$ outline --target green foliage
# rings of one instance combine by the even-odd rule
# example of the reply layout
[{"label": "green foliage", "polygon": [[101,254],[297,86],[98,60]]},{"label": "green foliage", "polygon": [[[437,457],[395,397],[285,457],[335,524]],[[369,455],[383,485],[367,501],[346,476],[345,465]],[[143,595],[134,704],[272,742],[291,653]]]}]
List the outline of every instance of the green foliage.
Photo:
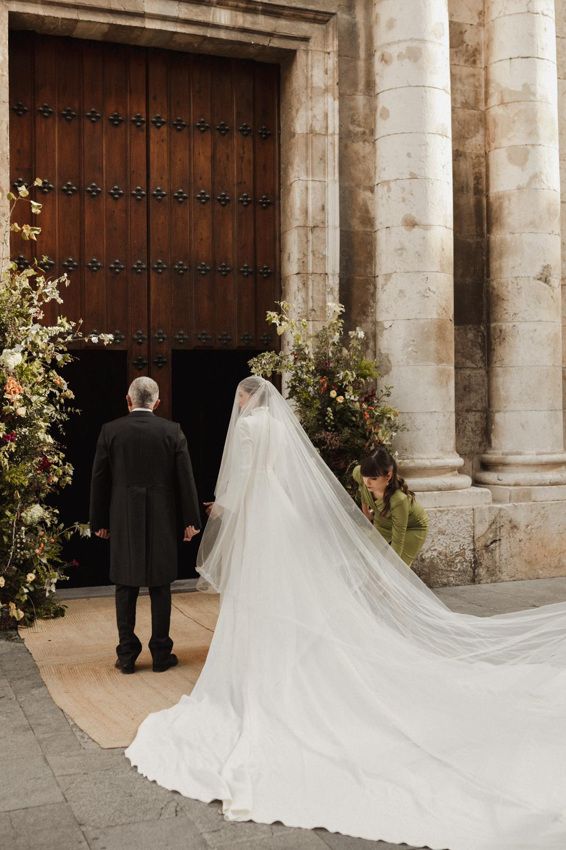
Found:
[{"label": "green foliage", "polygon": [[[59,441],[63,424],[70,416],[73,393],[60,373],[61,368],[72,359],[67,346],[81,336],[73,323],[61,315],[52,326],[43,323],[45,308],[50,302],[62,303],[60,288],[69,284],[66,276],[49,281],[37,265],[21,270],[13,263],[2,261],[0,284],[0,625],[9,627],[19,623],[30,625],[36,617],[54,617],[65,612],[54,598],[55,583],[65,577],[65,565],[61,556],[62,542],[76,532],[87,534],[89,529],[77,523],[66,529],[60,521],[57,509],[53,505],[53,496],[71,482],[73,470],[65,458],[64,448]],[[40,228],[12,223],[9,228],[27,241],[36,241]],[[11,192],[8,196],[12,213],[17,203],[28,197],[28,190],[21,186],[18,199]],[[30,200],[32,213],[39,214],[42,205]],[[111,340],[105,335],[103,342]]]},{"label": "green foliage", "polygon": [[277,373],[284,378],[286,391],[307,434],[327,464],[346,488],[352,493],[351,469],[380,444],[389,446],[398,429],[398,411],[387,403],[391,391],[390,387],[378,387],[379,372],[375,361],[368,359],[365,353],[365,333],[359,328],[346,334],[342,316],[344,309],[342,305],[329,305],[329,318],[316,332],[309,332],[309,322],[303,318],[291,318],[291,305],[281,301],[280,312],[267,312],[267,321],[276,327],[278,335],[283,337],[283,352],[268,351],[257,356],[249,362],[252,373],[268,378]]}]

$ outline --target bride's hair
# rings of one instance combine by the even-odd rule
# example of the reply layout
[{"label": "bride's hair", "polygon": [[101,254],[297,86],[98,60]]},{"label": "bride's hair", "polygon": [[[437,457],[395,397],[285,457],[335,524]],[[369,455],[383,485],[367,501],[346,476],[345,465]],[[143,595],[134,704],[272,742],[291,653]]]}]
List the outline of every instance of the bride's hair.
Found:
[{"label": "bride's hair", "polygon": [[251,395],[255,394],[258,390],[264,386],[264,380],[258,376],[253,375],[243,379],[238,386]]},{"label": "bride's hair", "polygon": [[384,446],[380,446],[369,456],[362,459],[360,466],[362,476],[373,478],[384,476],[391,470],[392,474],[384,492],[384,507],[381,512],[381,516],[387,516],[390,512],[390,504],[392,495],[399,489],[408,496],[412,500],[415,496],[414,492],[409,489],[404,479],[398,473],[397,463],[394,457]]}]

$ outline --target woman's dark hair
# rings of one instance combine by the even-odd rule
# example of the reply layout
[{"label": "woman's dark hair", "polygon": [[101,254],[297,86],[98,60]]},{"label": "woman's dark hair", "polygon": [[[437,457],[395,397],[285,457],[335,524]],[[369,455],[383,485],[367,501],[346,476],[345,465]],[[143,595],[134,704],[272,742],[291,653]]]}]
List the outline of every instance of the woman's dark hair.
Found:
[{"label": "woman's dark hair", "polygon": [[372,478],[384,476],[392,469],[392,474],[384,492],[384,507],[381,512],[381,516],[387,516],[390,512],[390,503],[392,495],[399,489],[412,499],[414,499],[414,494],[408,487],[404,479],[398,473],[397,462],[391,453],[384,447],[380,446],[369,456],[362,459],[360,466],[362,476]]}]

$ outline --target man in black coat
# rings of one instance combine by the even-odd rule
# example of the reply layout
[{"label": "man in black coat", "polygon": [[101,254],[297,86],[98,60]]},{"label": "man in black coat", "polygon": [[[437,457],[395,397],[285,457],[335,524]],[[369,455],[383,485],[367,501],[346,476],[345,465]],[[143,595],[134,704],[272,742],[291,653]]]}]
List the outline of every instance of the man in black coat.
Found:
[{"label": "man in black coat", "polygon": [[149,377],[138,377],[130,385],[127,397],[129,415],[107,423],[102,427],[97,445],[91,480],[90,530],[101,539],[110,539],[110,580],[116,584],[116,609],[119,638],[116,666],[124,673],[132,673],[142,646],[134,631],[139,587],[148,586],[151,599],[152,633],[149,644],[155,672],[162,672],[177,664],[177,657],[171,652],[173,643],[169,635],[171,607],[171,583],[177,576],[177,541],[180,534],[187,543],[200,531],[200,511],[186,439],[179,425],[153,415],[160,402],[158,384]]}]

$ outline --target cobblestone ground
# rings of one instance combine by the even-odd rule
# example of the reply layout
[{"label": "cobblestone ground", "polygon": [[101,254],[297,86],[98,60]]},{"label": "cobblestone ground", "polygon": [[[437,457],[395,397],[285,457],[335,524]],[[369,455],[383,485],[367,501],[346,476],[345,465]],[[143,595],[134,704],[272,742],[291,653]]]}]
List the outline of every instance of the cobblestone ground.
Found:
[{"label": "cobblestone ground", "polygon": [[[310,831],[274,826],[225,822],[220,815],[218,804],[205,805],[157,787],[131,769],[121,750],[102,750],[74,725],[53,703],[30,654],[15,633],[2,633],[0,641],[0,846],[4,850],[191,850],[329,850],[395,850],[394,845],[349,838],[320,830]],[[438,594],[455,610],[484,615],[566,600],[566,578],[442,589]]]}]

